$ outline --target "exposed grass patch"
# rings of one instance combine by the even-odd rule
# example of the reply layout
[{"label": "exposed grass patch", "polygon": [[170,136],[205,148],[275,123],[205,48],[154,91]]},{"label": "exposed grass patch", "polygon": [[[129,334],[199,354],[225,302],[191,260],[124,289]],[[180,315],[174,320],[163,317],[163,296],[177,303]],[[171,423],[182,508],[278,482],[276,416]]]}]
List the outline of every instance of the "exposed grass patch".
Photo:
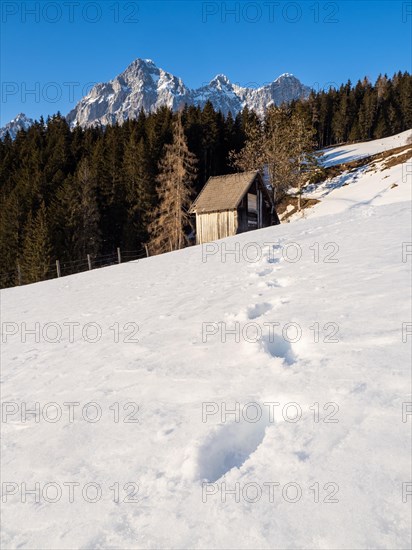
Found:
[{"label": "exposed grass patch", "polygon": [[[298,197],[291,195],[285,195],[282,199],[277,205],[276,209],[279,216],[283,222],[289,218],[289,217],[298,212]],[[301,202],[301,209],[305,210],[312,207],[321,201],[314,199],[310,199],[302,197]],[[291,205],[293,208],[288,209]]]},{"label": "exposed grass patch", "polygon": [[[377,164],[385,161],[379,170],[383,170],[406,162],[412,158],[412,143],[399,147],[351,161],[327,167],[320,167],[308,182],[307,185],[314,184],[319,184],[336,177],[340,176],[346,172],[354,172],[362,167],[367,167],[367,171],[377,170]],[[286,221],[299,210],[297,208],[298,199],[295,195],[284,195],[276,206],[277,212],[282,221]],[[302,197],[301,202],[301,209],[304,210],[311,207],[320,202],[320,200]],[[398,184],[393,184],[391,188],[396,187]],[[350,185],[346,183],[341,186]],[[288,210],[290,206],[294,207]]]},{"label": "exposed grass patch", "polygon": [[383,166],[383,169],[387,169],[392,167],[406,162],[412,158],[412,145],[408,145],[406,150],[401,154],[395,155],[397,156],[392,156],[386,160],[386,161]]}]

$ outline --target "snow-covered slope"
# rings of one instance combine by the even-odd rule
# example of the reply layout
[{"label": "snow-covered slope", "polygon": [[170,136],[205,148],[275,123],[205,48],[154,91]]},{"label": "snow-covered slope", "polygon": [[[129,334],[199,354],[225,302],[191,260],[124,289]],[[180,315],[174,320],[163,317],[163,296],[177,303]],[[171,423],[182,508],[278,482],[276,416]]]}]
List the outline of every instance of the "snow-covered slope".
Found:
[{"label": "snow-covered slope", "polygon": [[109,82],[96,85],[76,106],[66,117],[71,125],[79,124],[83,126],[102,125],[117,122],[121,123],[128,118],[136,118],[141,108],[147,112],[154,111],[161,106],[167,106],[175,110],[187,104],[203,106],[209,99],[215,108],[226,114],[230,111],[235,115],[246,106],[262,115],[270,104],[277,104],[309,95],[310,87],[302,85],[297,78],[290,74],[284,74],[268,85],[255,89],[242,87],[231,83],[225,75],[218,75],[208,84],[194,90],[188,89],[180,79],[159,68],[150,60],[137,59],[121,74]]},{"label": "snow-covered slope", "polygon": [[[365,163],[361,162],[359,167],[349,167],[334,177],[318,185],[309,185],[304,190],[303,198],[318,199],[320,203],[304,211],[304,217],[316,217],[344,212],[363,205],[372,207],[387,204],[412,200],[412,187],[411,183],[412,173],[412,129],[400,134],[383,139],[360,143],[349,146],[331,148],[325,151],[322,162],[326,167],[358,160],[365,159]],[[302,215],[296,214],[290,219],[298,219]],[[410,160],[405,163],[405,158]],[[379,156],[383,152],[387,153]]]},{"label": "snow-covered slope", "polygon": [[[9,482],[2,505],[3,546],[9,548],[147,548],[404,549],[410,546],[411,419],[411,336],[402,335],[402,324],[410,323],[410,277],[412,256],[402,244],[411,242],[411,204],[407,197],[410,176],[376,202],[372,183],[357,197],[353,184],[354,198],[344,210],[244,234],[209,245],[1,292],[3,340],[2,350],[3,408],[2,482]],[[25,406],[32,410],[37,402],[40,413],[21,418]],[[21,502],[24,490],[37,489],[41,492]],[[22,331],[35,328],[39,333],[23,336]],[[399,187],[406,195],[395,197]]]},{"label": "snow-covered slope", "polygon": [[393,149],[404,146],[408,144],[412,144],[412,130],[407,130],[402,133],[385,138],[352,144],[346,144],[341,146],[328,148],[323,151],[323,156],[322,160],[325,167],[348,162],[359,159]]}]

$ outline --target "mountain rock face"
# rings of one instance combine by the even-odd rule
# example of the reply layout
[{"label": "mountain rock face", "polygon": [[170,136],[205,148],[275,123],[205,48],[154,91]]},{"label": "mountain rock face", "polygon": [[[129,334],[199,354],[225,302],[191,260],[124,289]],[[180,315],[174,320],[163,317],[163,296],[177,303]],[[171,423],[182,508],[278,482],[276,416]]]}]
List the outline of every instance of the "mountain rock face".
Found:
[{"label": "mountain rock face", "polygon": [[[182,80],[158,67],[150,60],[137,59],[122,73],[109,82],[95,85],[89,93],[81,99],[74,109],[65,117],[72,128],[77,124],[84,127],[117,123],[122,123],[129,118],[136,118],[141,108],[146,112],[152,112],[165,105],[175,111],[187,104],[204,106],[209,99],[216,110],[221,110],[225,115],[230,111],[234,116],[246,106],[260,115],[272,104],[279,104],[309,95],[310,88],[304,85],[293,75],[285,73],[269,84],[258,88],[247,88],[231,83],[225,75],[218,75],[206,85],[194,90],[187,88]],[[22,128],[26,129],[34,122],[23,114],[19,114],[16,118],[0,130],[0,139],[3,139],[8,130],[13,140],[18,130]]]},{"label": "mountain rock face", "polygon": [[22,129],[26,130],[35,122],[30,118],[26,117],[26,114],[20,113],[11,121],[4,126],[5,127],[0,128],[0,139],[4,139],[8,131],[11,138],[15,139],[18,131]]},{"label": "mountain rock face", "polygon": [[219,109],[226,115],[230,110],[234,116],[246,106],[260,115],[263,115],[268,107],[273,104],[278,105],[285,102],[304,97],[308,97],[310,90],[309,86],[304,86],[297,78],[290,74],[285,73],[269,84],[258,88],[252,88],[242,87],[231,83],[225,75],[218,75],[207,85],[191,92],[191,103],[202,106],[210,99],[215,109]]},{"label": "mountain rock face", "polygon": [[140,110],[151,112],[164,105],[176,111],[185,104],[204,106],[209,99],[216,110],[220,110],[226,115],[230,110],[234,116],[246,106],[262,116],[269,105],[309,96],[310,88],[304,85],[294,76],[286,73],[271,83],[257,89],[242,87],[231,83],[225,75],[218,75],[208,84],[194,90],[188,89],[182,80],[159,68],[150,60],[137,59],[121,74],[109,82],[96,85],[76,106],[66,117],[71,126],[78,124],[84,126],[112,124],[116,122],[120,123],[129,118],[136,118]]},{"label": "mountain rock face", "polygon": [[136,118],[141,108],[147,112],[154,111],[164,105],[176,110],[188,100],[190,92],[180,79],[156,67],[152,61],[137,59],[122,73],[108,83],[97,84],[77,105],[66,117],[67,121],[72,125],[79,124],[84,127],[96,124],[105,125],[117,122],[121,123],[128,118]]}]

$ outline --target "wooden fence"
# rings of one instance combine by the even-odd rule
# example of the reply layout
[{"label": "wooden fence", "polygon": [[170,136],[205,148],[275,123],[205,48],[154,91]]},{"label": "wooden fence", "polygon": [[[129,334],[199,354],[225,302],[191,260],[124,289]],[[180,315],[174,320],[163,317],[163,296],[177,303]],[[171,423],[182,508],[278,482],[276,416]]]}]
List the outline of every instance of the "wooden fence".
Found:
[{"label": "wooden fence", "polygon": [[[61,261],[57,259],[49,265],[47,271],[44,276],[37,282],[74,274],[94,269],[138,260],[149,256],[147,246],[146,248],[136,251],[121,250],[119,247],[114,253],[100,256],[96,256],[88,254],[86,258],[80,260],[67,262]],[[0,272],[0,288],[6,288],[26,284],[25,280],[24,271],[20,263],[17,261],[15,270],[10,272]]]}]

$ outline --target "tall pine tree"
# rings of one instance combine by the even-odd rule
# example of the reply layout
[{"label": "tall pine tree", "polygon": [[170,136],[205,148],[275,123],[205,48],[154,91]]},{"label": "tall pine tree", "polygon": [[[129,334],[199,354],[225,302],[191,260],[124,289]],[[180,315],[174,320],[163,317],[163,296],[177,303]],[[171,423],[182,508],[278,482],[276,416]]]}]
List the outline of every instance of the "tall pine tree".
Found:
[{"label": "tall pine tree", "polygon": [[196,156],[189,151],[182,124],[180,113],[173,125],[173,138],[172,143],[165,146],[165,153],[159,164],[159,173],[157,179],[158,184],[157,188],[159,203],[153,214],[153,220],[149,227],[150,241],[150,252],[156,254],[183,248],[186,243],[186,231],[191,225],[191,217],[188,211],[193,197],[193,191],[192,184],[196,176]]},{"label": "tall pine tree", "polygon": [[48,227],[46,208],[43,201],[35,216],[30,212],[25,225],[23,245],[20,261],[22,277],[22,282],[26,284],[41,281],[47,278],[50,265],[50,256],[51,250]]}]

